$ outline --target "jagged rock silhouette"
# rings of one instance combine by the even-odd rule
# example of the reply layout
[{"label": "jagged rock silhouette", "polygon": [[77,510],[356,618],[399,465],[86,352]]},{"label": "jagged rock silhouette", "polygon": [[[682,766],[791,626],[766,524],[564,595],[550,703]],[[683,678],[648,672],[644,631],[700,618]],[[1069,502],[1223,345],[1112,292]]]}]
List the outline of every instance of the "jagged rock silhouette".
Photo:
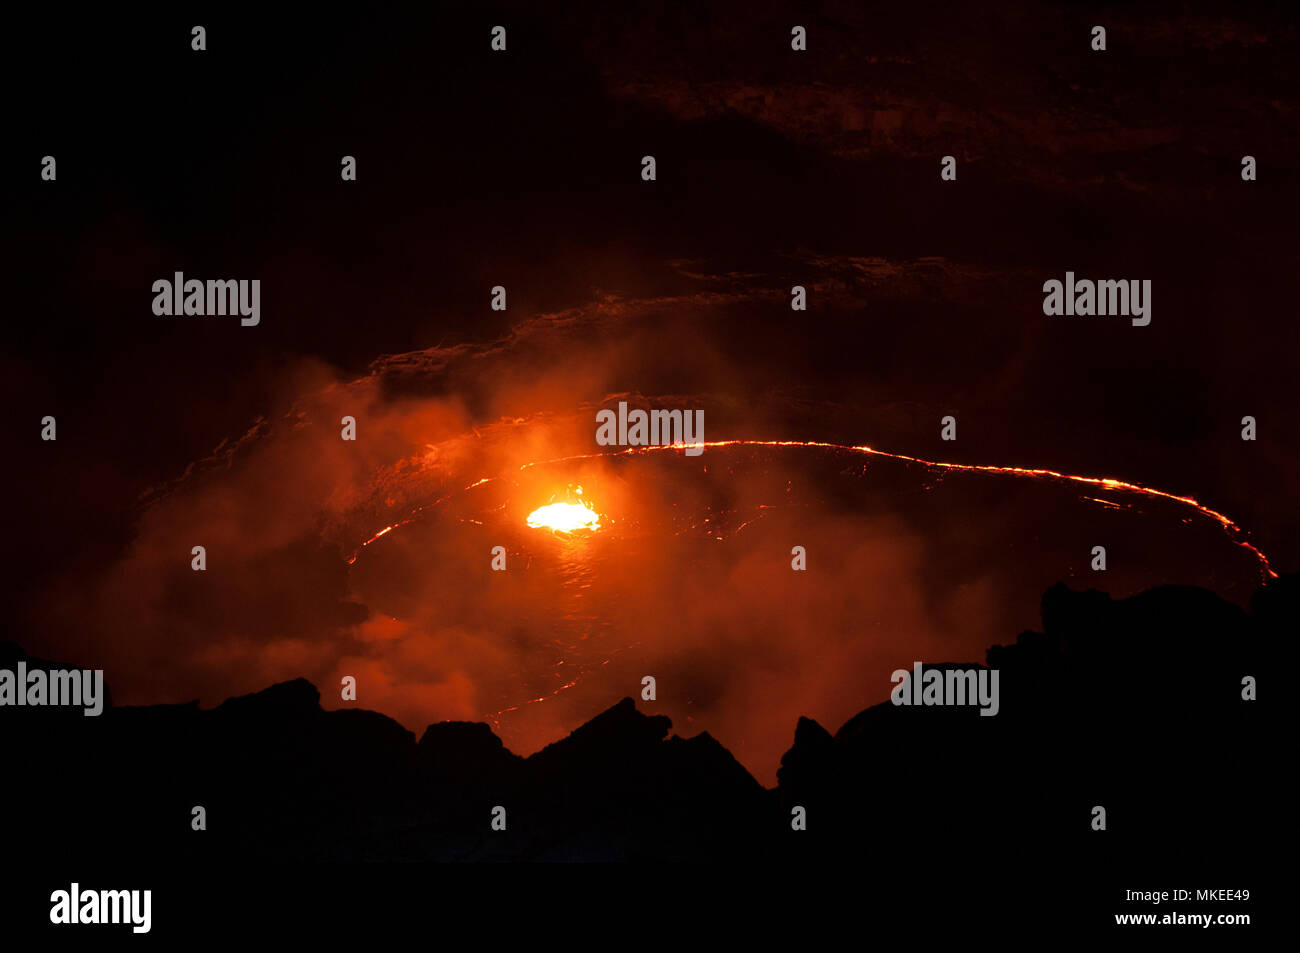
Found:
[{"label": "jagged rock silhouette", "polygon": [[[1269,798],[1275,797],[1279,752],[1266,728],[1266,701],[1242,701],[1241,679],[1250,674],[1263,682],[1295,629],[1300,577],[1286,575],[1259,590],[1248,613],[1204,590],[1165,586],[1122,599],[1055,586],[1043,596],[1043,629],[989,649],[987,663],[1001,673],[1001,707],[997,717],[979,717],[977,708],[872,706],[832,733],[801,717],[773,790],[765,789],[711,736],[677,737],[667,717],[640,712],[627,697],[528,759],[516,756],[482,723],[431,724],[420,739],[382,714],[361,710],[324,711],[316,687],[300,678],[202,710],[195,704],[108,708],[101,717],[37,708],[0,710],[0,734],[12,763],[24,765],[20,783],[6,785],[6,815],[15,838],[84,855],[129,850],[138,858],[235,863],[257,858],[287,860],[830,860],[869,852],[905,866],[929,845],[954,850],[973,871],[1053,855],[1082,870],[1155,848],[1173,850],[1192,841],[1205,862],[1268,836]],[[208,810],[208,837],[190,831],[189,812],[196,803]],[[1103,839],[1088,825],[1093,805],[1106,806],[1109,826]],[[22,650],[9,642],[0,646],[0,665],[13,667]],[[490,811],[506,807],[507,830],[490,830]],[[790,830],[795,805],[807,810],[808,830]],[[28,657],[28,666],[60,667]]]}]

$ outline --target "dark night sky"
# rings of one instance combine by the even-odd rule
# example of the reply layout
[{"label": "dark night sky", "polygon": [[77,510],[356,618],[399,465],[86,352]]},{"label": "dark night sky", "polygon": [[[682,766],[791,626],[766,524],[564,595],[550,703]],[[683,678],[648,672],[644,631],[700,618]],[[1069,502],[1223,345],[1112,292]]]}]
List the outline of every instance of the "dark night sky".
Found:
[{"label": "dark night sky", "polygon": [[[508,459],[494,439],[546,455],[548,439],[574,453],[588,434],[565,424],[612,394],[674,395],[707,408],[710,438],[773,437],[864,444],[929,459],[1045,468],[1128,480],[1195,497],[1239,522],[1282,572],[1300,569],[1296,385],[1297,36],[1288,5],[1239,4],[1226,16],[1208,6],[1013,4],[990,9],[840,2],[807,12],[737,3],[642,16],[608,4],[576,4],[542,22],[531,5],[237,20],[218,11],[123,20],[117,14],[13,25],[5,178],[10,311],[3,357],[10,547],[3,580],[12,636],[32,649],[138,666],[115,679],[144,700],[217,699],[297,664],[314,675],[334,669],[309,655],[314,632],[380,624],[345,586],[340,546],[383,513]],[[244,596],[249,613],[287,636],[276,663],[233,677],[216,648],[226,634],[210,603],[157,581],[175,541],[183,562],[192,533],[191,518],[280,588]],[[241,329],[237,319],[154,317],[150,284],[172,274],[262,279],[262,325]],[[1041,284],[1070,270],[1091,278],[1151,278],[1153,322],[1043,316]],[[365,445],[354,458],[294,431],[293,419],[326,436],[351,399],[364,408]],[[175,683],[137,671],[166,661],[173,616],[202,605],[206,623],[178,636]],[[997,533],[977,504],[948,514],[964,536]],[[244,435],[262,417],[267,431],[181,481],[189,466]],[[943,601],[944,578],[905,579],[897,581]],[[1088,51],[1092,23],[1108,25],[1109,50]],[[809,311],[788,310],[791,285],[809,287]],[[489,311],[489,287],[508,287],[509,311]],[[939,417],[959,418],[957,443],[939,441]],[[792,24],[809,28],[809,51],[789,51]],[[507,53],[490,52],[490,26],[508,26]],[[58,417],[58,443],[39,441],[39,419]],[[358,182],[338,180],[343,154],[358,157]],[[958,157],[958,182],[938,180],[943,154]],[[207,26],[208,51],[189,50],[191,24]],[[639,180],[641,155],[657,156],[658,182]],[[1258,442],[1238,439],[1243,414],[1259,419]],[[39,159],[57,156],[58,182],[40,182]],[[1240,181],[1241,155],[1258,158],[1259,181]],[[267,553],[249,541],[269,525],[276,540]],[[1148,563],[1144,580],[1186,580]],[[409,485],[402,460],[430,468]]]}]

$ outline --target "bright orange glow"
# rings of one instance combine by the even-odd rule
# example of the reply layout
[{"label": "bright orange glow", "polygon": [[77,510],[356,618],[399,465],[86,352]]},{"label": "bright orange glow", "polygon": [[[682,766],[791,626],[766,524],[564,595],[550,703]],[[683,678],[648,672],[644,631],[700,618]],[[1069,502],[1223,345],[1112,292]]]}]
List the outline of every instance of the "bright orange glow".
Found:
[{"label": "bright orange glow", "polygon": [[[892,453],[863,445],[845,445],[819,441],[765,440],[734,439],[700,443],[705,448],[742,447],[746,446],[819,448],[871,455],[919,464],[928,468],[987,473],[1070,482],[1166,499],[1183,504],[1220,524],[1233,544],[1250,552],[1258,561],[1263,578],[1278,578],[1266,555],[1252,543],[1245,539],[1242,529],[1226,515],[1203,504],[1195,498],[1112,478],[1069,474],[1046,469],[933,461],[903,454]],[[599,515],[581,503],[554,503],[535,510],[526,518],[529,527],[544,527],[563,532],[600,528]],[[518,469],[524,470],[543,465],[590,459],[600,456],[619,456],[681,449],[666,444],[627,448],[619,451],[581,454],[524,463]],[[348,560],[349,565],[355,563],[362,549],[392,530],[412,521],[425,506],[420,506],[406,519],[386,527],[362,543]],[[489,482],[494,478],[482,478],[464,489],[470,489]],[[448,499],[449,494],[426,506],[436,506]],[[1121,505],[1091,497],[1085,498],[1113,506]]]},{"label": "bright orange glow", "polygon": [[561,532],[571,532],[582,529],[594,530],[600,528],[599,515],[583,503],[551,503],[535,510],[526,518],[527,525],[533,528],[546,528]]},{"label": "bright orange glow", "polygon": [[[1195,498],[1112,478],[1103,478],[1069,474],[1046,469],[931,461],[912,456],[887,452],[864,445],[844,445],[820,441],[764,440],[735,439],[700,443],[705,448],[741,446],[820,448],[854,452],[916,463],[930,468],[972,472],[982,472],[1065,481],[1094,485],[1167,499],[1187,505],[1220,524],[1234,544],[1251,552],[1257,558],[1264,578],[1278,578],[1266,555],[1253,544],[1242,538],[1243,532],[1239,526],[1224,514],[1202,504]],[[653,445],[614,451],[613,455],[639,454],[674,449],[671,445]],[[536,461],[523,464],[521,470],[541,465],[589,458],[603,454],[581,454],[544,461]]]}]

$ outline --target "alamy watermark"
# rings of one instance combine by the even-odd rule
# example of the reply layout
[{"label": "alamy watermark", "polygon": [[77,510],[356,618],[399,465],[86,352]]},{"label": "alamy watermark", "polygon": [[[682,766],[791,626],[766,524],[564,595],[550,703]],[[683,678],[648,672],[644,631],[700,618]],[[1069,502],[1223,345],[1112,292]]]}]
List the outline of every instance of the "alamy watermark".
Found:
[{"label": "alamy watermark", "polygon": [[1067,271],[1064,283],[1054,278],[1045,282],[1042,289],[1045,294],[1042,311],[1049,316],[1063,315],[1100,316],[1116,315],[1130,316],[1132,326],[1147,326],[1151,320],[1151,280],[1103,280],[1075,279],[1074,271]]},{"label": "alamy watermark", "polygon": [[66,924],[131,924],[134,933],[148,933],[151,928],[151,890],[81,890],[78,882],[72,882],[69,890],[57,890],[51,893],[50,922],[57,925]]},{"label": "alamy watermark", "polygon": [[655,445],[684,446],[686,456],[700,456],[703,452],[703,410],[628,410],[627,402],[619,401],[617,413],[611,409],[602,409],[596,413],[597,424],[596,441],[599,446],[624,446],[641,447]]},{"label": "alamy watermark", "polygon": [[241,325],[248,327],[259,325],[260,319],[260,279],[246,280],[213,280],[185,279],[182,272],[175,272],[173,280],[157,279],[152,286],[155,297],[153,303],[153,313],[160,316],[183,315],[241,315]]},{"label": "alamy watermark", "polygon": [[16,671],[0,667],[0,706],[71,706],[84,707],[84,716],[99,716],[103,710],[103,670],[87,670],[83,669],[61,670],[28,669],[25,661],[18,661]]},{"label": "alamy watermark", "polygon": [[891,694],[891,700],[895,706],[979,705],[981,716],[995,716],[999,710],[999,670],[980,667],[964,669],[949,667],[934,667],[924,670],[923,663],[916,661],[912,670],[894,670],[890,681],[897,684]]}]

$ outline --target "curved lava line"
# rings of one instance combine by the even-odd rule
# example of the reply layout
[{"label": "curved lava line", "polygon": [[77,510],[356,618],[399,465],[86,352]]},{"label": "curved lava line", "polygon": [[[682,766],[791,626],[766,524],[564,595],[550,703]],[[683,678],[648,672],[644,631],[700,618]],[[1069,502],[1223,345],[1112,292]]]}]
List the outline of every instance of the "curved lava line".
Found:
[{"label": "curved lava line", "polygon": [[[1250,542],[1240,538],[1243,532],[1237,524],[1224,514],[1205,506],[1193,498],[1121,480],[1074,475],[1046,469],[965,464],[931,461],[907,455],[891,453],[866,446],[852,446],[818,441],[724,440],[692,444],[702,447],[756,446],[777,447],[812,447],[861,453],[916,463],[930,468],[1005,474],[1026,477],[1054,479],[1138,493],[1182,503],[1219,523],[1235,545],[1247,549],[1258,559],[1264,578],[1278,578],[1266,555]],[[521,465],[520,470],[569,461],[665,450],[682,449],[681,445],[664,444],[641,447],[630,447],[623,450],[570,455]],[[427,507],[436,506],[450,498],[453,493],[416,508],[407,518],[385,527],[361,544],[347,561],[350,566],[355,562],[363,548],[391,531],[412,521]],[[462,492],[500,478],[483,478],[465,487]]]}]

